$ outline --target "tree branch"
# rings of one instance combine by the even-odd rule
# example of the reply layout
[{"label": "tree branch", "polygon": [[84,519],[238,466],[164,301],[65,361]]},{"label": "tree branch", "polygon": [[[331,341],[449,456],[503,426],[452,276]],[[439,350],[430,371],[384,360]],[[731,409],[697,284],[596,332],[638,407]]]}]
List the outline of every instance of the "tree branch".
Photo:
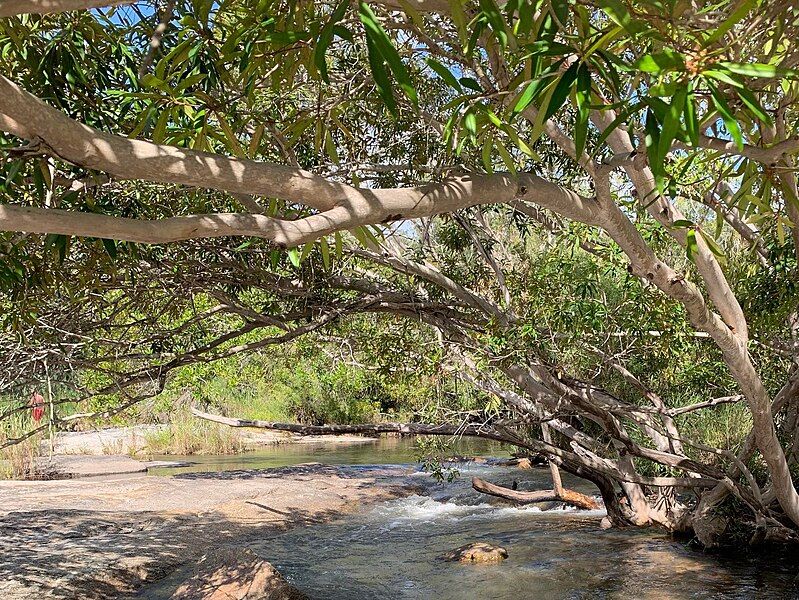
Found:
[{"label": "tree branch", "polygon": [[70,11],[81,10],[131,4],[136,0],[3,0],[0,4],[0,17],[9,17],[24,14],[50,14]]}]

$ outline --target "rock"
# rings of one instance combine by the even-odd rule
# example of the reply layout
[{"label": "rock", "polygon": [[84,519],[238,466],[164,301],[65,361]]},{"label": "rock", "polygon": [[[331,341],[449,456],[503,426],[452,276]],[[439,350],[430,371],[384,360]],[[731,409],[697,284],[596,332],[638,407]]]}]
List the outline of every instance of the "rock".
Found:
[{"label": "rock", "polygon": [[603,517],[601,521],[600,522],[600,528],[604,530],[606,530],[612,528],[612,524],[611,520],[607,517]]},{"label": "rock", "polygon": [[475,542],[457,548],[445,554],[443,558],[449,561],[457,561],[465,563],[493,563],[500,562],[508,557],[508,553],[505,548],[482,542]]},{"label": "rock", "polygon": [[306,600],[306,596],[287,582],[273,566],[248,549],[236,548],[220,548],[204,556],[198,564],[194,576],[179,586],[170,599],[174,600]]},{"label": "rock", "polygon": [[40,457],[37,461],[37,466],[44,472],[51,473],[53,477],[62,478],[91,477],[91,476],[142,473],[147,470],[147,466],[143,463],[127,456],[117,455],[55,455],[51,457]]},{"label": "rock", "polygon": [[726,519],[720,515],[708,511],[704,516],[693,519],[693,527],[696,537],[703,546],[707,549],[715,549],[719,547],[724,534],[727,529],[728,523]]}]

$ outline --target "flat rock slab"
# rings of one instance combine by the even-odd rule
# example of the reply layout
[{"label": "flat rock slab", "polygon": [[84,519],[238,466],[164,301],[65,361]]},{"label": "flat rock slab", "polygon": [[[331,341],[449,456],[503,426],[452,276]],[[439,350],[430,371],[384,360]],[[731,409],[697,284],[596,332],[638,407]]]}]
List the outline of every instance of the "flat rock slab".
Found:
[{"label": "flat rock slab", "polygon": [[114,455],[87,456],[82,455],[56,455],[51,458],[43,457],[39,459],[38,464],[44,472],[51,473],[57,477],[66,478],[141,473],[147,471],[147,465],[141,462],[126,456]]},{"label": "flat rock slab", "polygon": [[[191,579],[199,559],[215,546],[246,546],[263,541],[265,535],[288,527],[323,522],[352,511],[362,504],[391,499],[417,491],[405,468],[341,468],[325,465],[303,465],[254,471],[196,473],[172,477],[126,476],[98,477],[43,481],[0,481],[0,600],[25,600],[49,598],[105,600],[142,592],[140,597],[161,600],[170,597],[179,585]],[[173,586],[157,596],[154,588],[178,570],[182,571]]]}]

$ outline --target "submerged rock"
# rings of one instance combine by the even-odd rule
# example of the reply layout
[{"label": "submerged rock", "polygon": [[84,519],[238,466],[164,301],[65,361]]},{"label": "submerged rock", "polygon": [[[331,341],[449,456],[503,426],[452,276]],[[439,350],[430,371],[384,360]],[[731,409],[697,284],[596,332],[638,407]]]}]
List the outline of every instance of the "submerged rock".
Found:
[{"label": "submerged rock", "polygon": [[491,563],[500,562],[508,557],[508,553],[505,548],[482,542],[475,542],[457,548],[445,554],[443,558],[449,561],[457,561],[467,563]]},{"label": "submerged rock", "polygon": [[286,581],[272,565],[248,549],[236,548],[222,548],[205,555],[198,564],[194,576],[179,586],[172,596],[172,600],[306,600],[306,596]]}]

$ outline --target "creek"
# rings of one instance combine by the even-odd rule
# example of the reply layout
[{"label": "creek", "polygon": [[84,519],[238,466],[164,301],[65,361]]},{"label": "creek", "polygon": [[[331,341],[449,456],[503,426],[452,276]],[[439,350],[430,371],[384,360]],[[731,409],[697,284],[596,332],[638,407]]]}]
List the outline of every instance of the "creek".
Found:
[{"label": "creek", "polygon": [[[538,468],[527,470],[469,462],[456,465],[460,475],[452,482],[438,483],[421,470],[409,476],[420,487],[415,495],[378,504],[327,523],[272,532],[252,544],[252,549],[269,561],[295,585],[313,598],[334,600],[399,599],[569,599],[592,598],[677,599],[768,599],[799,598],[799,556],[757,558],[743,554],[718,556],[705,554],[655,529],[602,530],[599,525],[603,511],[582,511],[556,506],[547,511],[535,506],[511,507],[473,491],[469,483],[474,475],[509,487],[515,480],[520,490],[551,489],[548,469]],[[389,438],[365,445],[285,445],[242,455],[223,457],[184,457],[195,464],[181,469],[158,470],[160,474],[188,471],[266,468],[310,462],[356,465],[367,471],[371,465],[400,464],[415,467],[416,451],[412,440]],[[448,550],[476,540],[505,546],[510,557],[500,564],[474,565],[444,562],[439,557]],[[508,455],[497,446],[471,440],[455,448],[458,454]],[[581,480],[564,475],[564,485],[592,495],[597,490]]]}]

